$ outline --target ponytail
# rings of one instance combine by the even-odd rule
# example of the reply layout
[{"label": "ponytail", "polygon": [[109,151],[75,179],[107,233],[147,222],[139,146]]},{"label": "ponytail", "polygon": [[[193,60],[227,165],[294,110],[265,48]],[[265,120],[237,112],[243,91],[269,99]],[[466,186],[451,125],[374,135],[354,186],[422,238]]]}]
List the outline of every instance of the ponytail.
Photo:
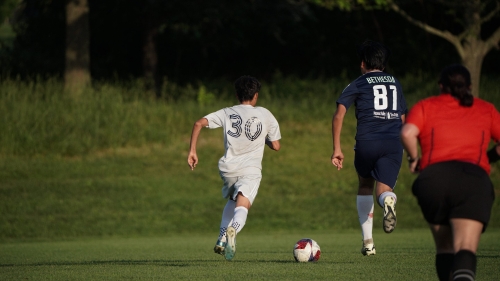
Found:
[{"label": "ponytail", "polygon": [[439,83],[442,87],[442,92],[447,92],[458,99],[461,106],[469,107],[472,106],[474,99],[470,91],[471,79],[469,71],[463,66],[459,64],[454,64],[444,68],[441,73]]}]

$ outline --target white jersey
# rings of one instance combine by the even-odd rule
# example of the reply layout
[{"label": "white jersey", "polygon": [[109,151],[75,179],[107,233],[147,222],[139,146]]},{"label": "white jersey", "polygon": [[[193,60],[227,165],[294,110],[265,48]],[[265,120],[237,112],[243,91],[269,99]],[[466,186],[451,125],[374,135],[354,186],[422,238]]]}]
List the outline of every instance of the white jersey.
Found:
[{"label": "white jersey", "polygon": [[219,161],[219,169],[222,176],[232,177],[253,174],[260,174],[262,167],[262,160],[264,152],[266,137],[271,141],[275,141],[281,138],[279,126],[278,122],[270,111],[262,107],[254,107],[250,105],[240,105],[234,106],[222,109],[205,116],[209,124],[207,128],[213,129],[223,126],[225,153]]}]

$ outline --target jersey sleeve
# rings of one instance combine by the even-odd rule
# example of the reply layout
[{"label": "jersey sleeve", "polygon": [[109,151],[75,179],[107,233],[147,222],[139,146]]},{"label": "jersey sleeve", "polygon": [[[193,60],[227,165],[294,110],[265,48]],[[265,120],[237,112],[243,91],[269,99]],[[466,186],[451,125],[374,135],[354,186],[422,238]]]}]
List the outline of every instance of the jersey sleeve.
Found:
[{"label": "jersey sleeve", "polygon": [[424,126],[425,121],[424,118],[424,105],[422,101],[414,105],[412,109],[410,110],[408,115],[406,119],[406,123],[410,123],[413,124],[418,127],[420,131],[422,131]]},{"label": "jersey sleeve", "polygon": [[281,139],[279,124],[275,117],[274,116],[269,110],[268,112],[268,117],[270,122],[269,126],[269,130],[267,136],[268,140],[271,141],[275,141]]},{"label": "jersey sleeve", "polygon": [[344,105],[347,109],[353,104],[356,98],[359,91],[358,90],[355,82],[352,82],[343,90],[341,95],[337,100],[337,105],[340,104]]},{"label": "jersey sleeve", "polygon": [[225,110],[223,109],[217,111],[204,116],[208,121],[209,125],[208,124],[207,128],[212,129],[223,127],[225,118]]}]

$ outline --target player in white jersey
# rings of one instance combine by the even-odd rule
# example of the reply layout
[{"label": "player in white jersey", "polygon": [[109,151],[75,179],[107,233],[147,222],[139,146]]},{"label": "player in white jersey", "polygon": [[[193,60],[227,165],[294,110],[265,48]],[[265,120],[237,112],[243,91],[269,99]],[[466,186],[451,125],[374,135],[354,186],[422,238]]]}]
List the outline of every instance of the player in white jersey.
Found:
[{"label": "player in white jersey", "polygon": [[198,120],[193,126],[188,161],[189,166],[193,170],[198,162],[196,146],[201,129],[205,127],[212,129],[222,127],[224,131],[224,138],[225,152],[218,164],[221,177],[223,181],[222,196],[228,200],[223,211],[218,240],[214,248],[214,252],[225,256],[226,260],[232,260],[236,250],[236,234],[240,232],[247,220],[248,211],[253,203],[258,191],[261,178],[262,161],[265,144],[277,152],[280,148],[280,131],[278,122],[270,111],[262,107],[255,107],[261,85],[257,79],[249,76],[243,76],[235,81],[236,95],[241,104],[213,112]]}]

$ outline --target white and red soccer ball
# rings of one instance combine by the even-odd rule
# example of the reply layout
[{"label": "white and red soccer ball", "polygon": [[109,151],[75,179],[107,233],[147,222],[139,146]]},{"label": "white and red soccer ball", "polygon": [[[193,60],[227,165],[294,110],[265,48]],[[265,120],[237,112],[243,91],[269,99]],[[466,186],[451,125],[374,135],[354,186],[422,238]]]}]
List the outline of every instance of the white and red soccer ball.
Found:
[{"label": "white and red soccer ball", "polygon": [[297,241],[294,247],[293,252],[294,257],[297,262],[314,262],[319,260],[321,253],[320,247],[315,240],[308,238],[304,238],[298,241]]}]

